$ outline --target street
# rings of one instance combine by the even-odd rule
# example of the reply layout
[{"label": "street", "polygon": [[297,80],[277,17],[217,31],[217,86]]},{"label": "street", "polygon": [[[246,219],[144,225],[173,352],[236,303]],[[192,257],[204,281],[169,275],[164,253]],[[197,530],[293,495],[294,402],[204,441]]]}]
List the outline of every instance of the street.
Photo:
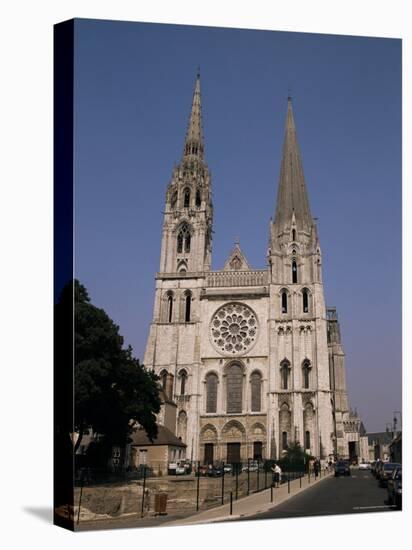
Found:
[{"label": "street", "polygon": [[377,481],[370,472],[353,468],[351,477],[332,477],[320,483],[289,499],[283,503],[263,513],[245,517],[240,520],[298,517],[317,515],[345,514],[384,511],[392,511],[396,509],[385,504],[387,496],[387,490],[379,487]]}]

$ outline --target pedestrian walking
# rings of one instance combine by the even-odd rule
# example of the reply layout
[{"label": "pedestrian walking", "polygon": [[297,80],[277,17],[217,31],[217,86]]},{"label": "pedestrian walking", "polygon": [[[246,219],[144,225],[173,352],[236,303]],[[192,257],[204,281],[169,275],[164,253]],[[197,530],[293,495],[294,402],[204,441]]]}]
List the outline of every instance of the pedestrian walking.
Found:
[{"label": "pedestrian walking", "polygon": [[271,469],[273,473],[273,480],[272,482],[275,487],[279,487],[281,480],[282,471],[280,467],[276,462],[272,467]]},{"label": "pedestrian walking", "polygon": [[314,467],[313,465],[314,469],[315,479],[318,477],[319,471],[319,461],[317,460],[314,461]]}]

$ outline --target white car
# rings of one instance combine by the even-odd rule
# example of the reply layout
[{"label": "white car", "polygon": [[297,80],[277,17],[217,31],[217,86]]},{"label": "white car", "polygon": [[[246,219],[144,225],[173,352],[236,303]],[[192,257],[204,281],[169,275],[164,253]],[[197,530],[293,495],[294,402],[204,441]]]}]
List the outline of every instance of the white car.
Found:
[{"label": "white car", "polygon": [[359,469],[362,470],[369,470],[370,468],[370,463],[368,462],[360,462],[359,465]]}]

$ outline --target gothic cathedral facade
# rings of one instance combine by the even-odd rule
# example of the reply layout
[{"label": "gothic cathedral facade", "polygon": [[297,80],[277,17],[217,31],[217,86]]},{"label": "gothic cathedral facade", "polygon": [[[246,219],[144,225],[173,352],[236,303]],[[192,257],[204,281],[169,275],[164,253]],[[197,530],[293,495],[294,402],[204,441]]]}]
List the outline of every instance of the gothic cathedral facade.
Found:
[{"label": "gothic cathedral facade", "polygon": [[271,221],[266,269],[252,269],[237,242],[221,271],[211,269],[213,210],[210,173],[204,159],[200,82],[199,74],[196,81],[189,121],[181,162],[175,167],[166,194],[159,269],[156,280],[154,312],[143,363],[159,375],[167,398],[177,404],[176,433],[187,446],[186,458],[207,463],[220,461],[237,462],[253,459],[280,458],[290,444],[297,442],[312,455],[322,458],[347,455],[344,424],[349,415],[345,376],[345,366],[336,309],[326,309],[322,279],[322,257],[315,220],[311,214],[297,138],[291,99],[289,97],[275,216]]}]

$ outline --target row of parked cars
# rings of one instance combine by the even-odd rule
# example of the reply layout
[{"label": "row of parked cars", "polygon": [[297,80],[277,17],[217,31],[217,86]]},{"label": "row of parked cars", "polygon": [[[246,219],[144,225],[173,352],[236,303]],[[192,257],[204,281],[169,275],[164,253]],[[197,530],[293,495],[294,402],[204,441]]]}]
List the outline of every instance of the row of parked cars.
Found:
[{"label": "row of parked cars", "polygon": [[402,496],[402,464],[394,462],[376,461],[371,464],[371,472],[376,478],[380,487],[387,488],[388,495],[387,502],[394,505],[398,508],[401,508]]},{"label": "row of parked cars", "polygon": [[259,468],[263,468],[263,464],[256,461],[250,461],[249,464],[232,464],[228,463],[224,464],[217,464],[201,465],[199,469],[199,475],[203,476],[214,477],[219,477],[223,475],[234,475],[237,469],[238,473],[245,472],[257,472]]}]

